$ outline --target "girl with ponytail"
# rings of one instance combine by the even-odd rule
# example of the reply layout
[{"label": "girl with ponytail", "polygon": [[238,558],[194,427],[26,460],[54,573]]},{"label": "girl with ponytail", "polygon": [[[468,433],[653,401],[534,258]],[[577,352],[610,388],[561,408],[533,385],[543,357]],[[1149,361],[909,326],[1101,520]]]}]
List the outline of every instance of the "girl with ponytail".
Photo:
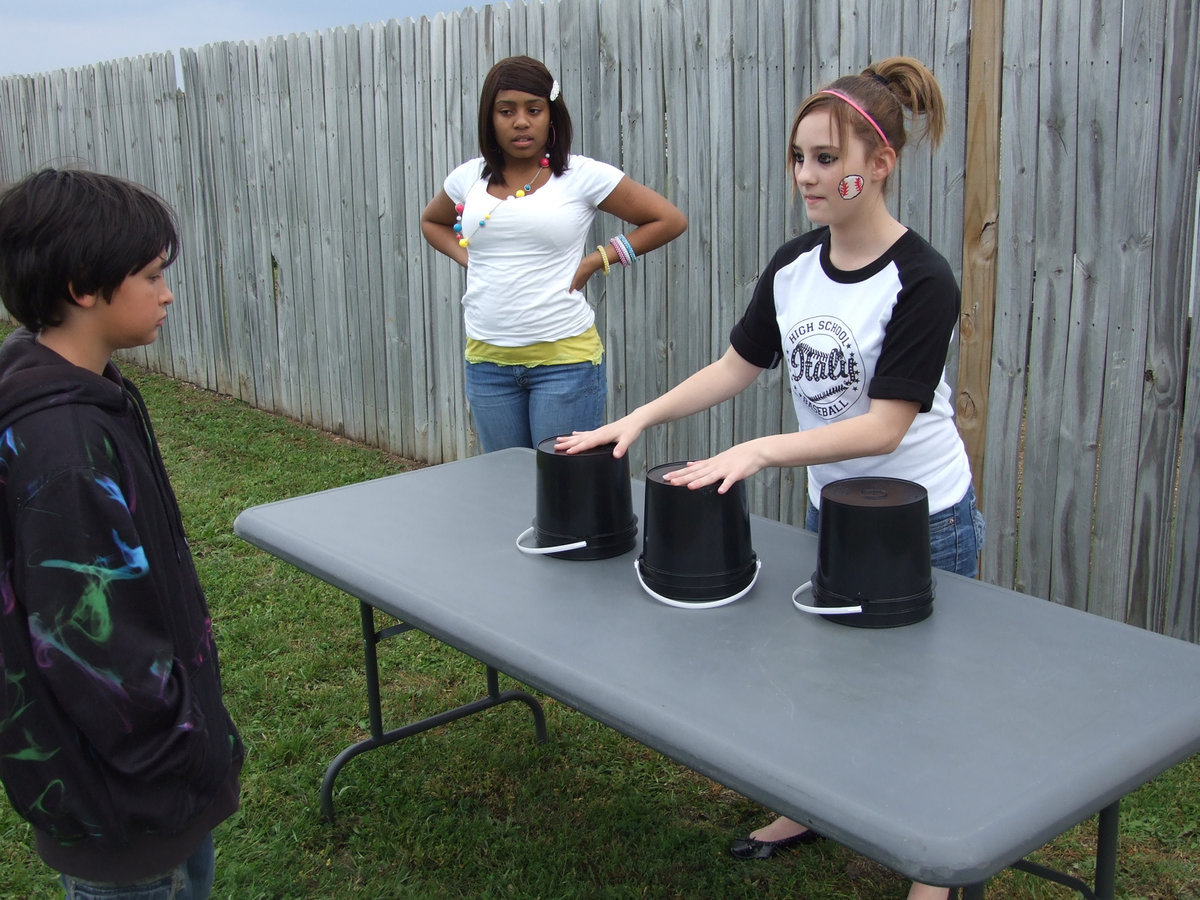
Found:
[{"label": "girl with ponytail", "polygon": [[[646,428],[707,409],[742,392],[765,370],[785,362],[799,429],[742,442],[709,458],[691,462],[665,477],[694,489],[717,483],[719,492],[769,466],[806,466],[808,491],[807,529],[817,531],[821,489],[830,482],[853,477],[895,477],[922,484],[929,497],[932,565],[974,577],[985,527],[976,506],[969,460],[956,426],[944,364],[960,310],[960,291],[948,262],[923,238],[895,218],[884,202],[888,181],[908,140],[908,124],[920,125],[915,135],[936,147],[945,132],[945,105],[934,75],[915,58],[888,58],[813,93],[799,106],[788,135],[789,173],[814,229],[781,245],[763,271],[747,310],[732,329],[727,353],[664,394],[605,427],[559,439],[557,447],[571,453],[612,442],[619,457]],[[765,859],[781,848],[814,841],[818,834],[782,816],[730,847],[738,859]],[[913,883],[909,900],[945,900],[947,889]]]}]

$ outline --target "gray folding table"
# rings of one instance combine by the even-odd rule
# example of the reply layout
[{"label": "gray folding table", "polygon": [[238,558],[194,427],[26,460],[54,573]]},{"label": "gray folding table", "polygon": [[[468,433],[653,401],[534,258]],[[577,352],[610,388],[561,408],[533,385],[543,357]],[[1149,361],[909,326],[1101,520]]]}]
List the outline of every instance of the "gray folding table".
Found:
[{"label": "gray folding table", "polygon": [[[516,700],[532,709],[539,739],[545,728],[537,700],[523,691],[498,691],[497,670],[915,880],[965,888],[966,897],[982,897],[985,880],[1011,864],[1068,884],[1087,896],[1113,897],[1119,800],[1124,795],[1200,749],[1200,647],[965,578],[937,572],[933,615],[921,623],[884,630],[853,628],[795,610],[790,594],[813,573],[817,539],[799,529],[753,516],[751,536],[763,570],[748,596],[716,609],[678,609],[653,600],[639,587],[633,567],[640,548],[604,561],[574,561],[520,554],[513,543],[533,518],[536,474],[533,451],[510,450],[247,509],[234,522],[237,535],[361,600],[372,735],[336,758],[326,773],[322,808],[332,818],[332,783],[342,765],[358,753],[495,704]],[[392,632],[416,628],[486,664],[489,694],[480,701],[386,733],[380,718],[374,644]],[[1096,889],[1021,861],[1024,856],[1096,812],[1100,812]],[[403,623],[376,632],[373,608]],[[634,482],[634,507],[640,516],[644,488]]]}]

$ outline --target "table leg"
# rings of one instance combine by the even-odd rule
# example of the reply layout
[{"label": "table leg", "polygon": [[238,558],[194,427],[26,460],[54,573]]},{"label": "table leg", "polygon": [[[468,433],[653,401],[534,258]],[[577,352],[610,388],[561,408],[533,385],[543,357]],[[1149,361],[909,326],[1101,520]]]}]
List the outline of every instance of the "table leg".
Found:
[{"label": "table leg", "polygon": [[1079,879],[1026,860],[1020,860],[1011,867],[1026,872],[1041,878],[1055,882],[1075,890],[1086,900],[1114,900],[1117,847],[1118,842],[1120,801],[1118,800],[1101,810],[1098,819],[1096,865],[1094,889]]},{"label": "table leg", "polygon": [[374,626],[374,608],[360,600],[367,687],[368,707],[371,737],[348,747],[338,754],[326,769],[321,790],[321,806],[323,818],[328,822],[334,821],[333,798],[334,782],[342,767],[357,755],[377,747],[383,746],[506,702],[515,701],[525,703],[533,713],[537,743],[543,743],[548,739],[544,714],[539,702],[527,692],[517,690],[499,691],[498,671],[493,666],[486,666],[488,693],[486,697],[389,731],[383,731],[376,645],[383,639],[412,629],[411,625],[403,623],[376,632]]},{"label": "table leg", "polygon": [[1115,893],[1115,881],[1119,824],[1120,800],[1101,810],[1099,814],[1097,844],[1095,891],[1098,900],[1113,900]]}]

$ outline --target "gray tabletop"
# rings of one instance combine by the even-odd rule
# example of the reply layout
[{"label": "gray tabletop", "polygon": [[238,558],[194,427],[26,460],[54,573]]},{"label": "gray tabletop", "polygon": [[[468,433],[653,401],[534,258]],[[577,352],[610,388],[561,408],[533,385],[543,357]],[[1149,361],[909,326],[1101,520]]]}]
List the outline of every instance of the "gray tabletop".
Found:
[{"label": "gray tabletop", "polygon": [[[239,515],[234,530],[248,541],[778,812],[786,813],[913,879],[949,885],[978,883],[1200,749],[1200,647],[940,571],[933,615],[921,623],[884,630],[851,628],[794,610],[790,595],[814,570],[816,538],[795,528],[753,516],[753,545],[763,564],[757,585],[743,600],[715,609],[679,609],[654,601],[639,586],[633,569],[639,548],[607,561],[574,561],[520,554],[513,541],[532,521],[535,498],[535,460],[532,451],[510,450],[253,508]],[[642,484],[634,482],[634,508],[641,517]]]}]

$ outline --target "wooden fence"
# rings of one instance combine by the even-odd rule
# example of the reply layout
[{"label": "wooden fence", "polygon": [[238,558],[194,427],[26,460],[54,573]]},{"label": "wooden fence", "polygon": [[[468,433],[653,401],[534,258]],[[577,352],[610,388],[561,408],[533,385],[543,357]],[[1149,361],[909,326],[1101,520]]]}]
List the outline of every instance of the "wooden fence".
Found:
[{"label": "wooden fence", "polygon": [[[994,0],[869,0],[849,9],[835,0],[542,0],[518,2],[463,13],[182,51],[183,91],[169,53],[0,81],[0,181],[46,165],[77,163],[131,177],[158,190],[180,213],[186,247],[172,274],[177,301],[160,342],[130,357],[150,367],[303,421],[432,463],[477,452],[462,386],[461,270],[423,244],[418,214],[454,164],[476,154],[474,124],[480,82],[492,61],[516,52],[542,57],[557,76],[576,125],[576,150],[613,163],[673,199],[690,217],[686,235],[617,276],[588,285],[608,348],[611,416],[621,415],[719,355],[764,263],[779,244],[806,226],[791,197],[784,151],[791,111],[812,88],[882,57],[906,53],[930,63],[947,96],[952,130],[940,150],[906,152],[891,201],[897,214],[953,260],[966,286],[959,407],[989,521],[984,578],[1191,640],[1200,640],[1200,475],[1196,461],[1200,367],[1190,350],[1188,305],[1196,191],[1199,25],[1188,0],[1090,2],[1069,13]],[[777,371],[730,404],[647,435],[633,454],[634,469],[717,450],[738,439],[795,427],[789,396]],[[803,516],[802,471],[764,471],[751,484],[754,511],[791,522]],[[981,113],[994,117],[1001,138],[994,147],[979,125]],[[995,57],[979,48],[994,22]],[[619,227],[602,215],[597,241]]]}]

